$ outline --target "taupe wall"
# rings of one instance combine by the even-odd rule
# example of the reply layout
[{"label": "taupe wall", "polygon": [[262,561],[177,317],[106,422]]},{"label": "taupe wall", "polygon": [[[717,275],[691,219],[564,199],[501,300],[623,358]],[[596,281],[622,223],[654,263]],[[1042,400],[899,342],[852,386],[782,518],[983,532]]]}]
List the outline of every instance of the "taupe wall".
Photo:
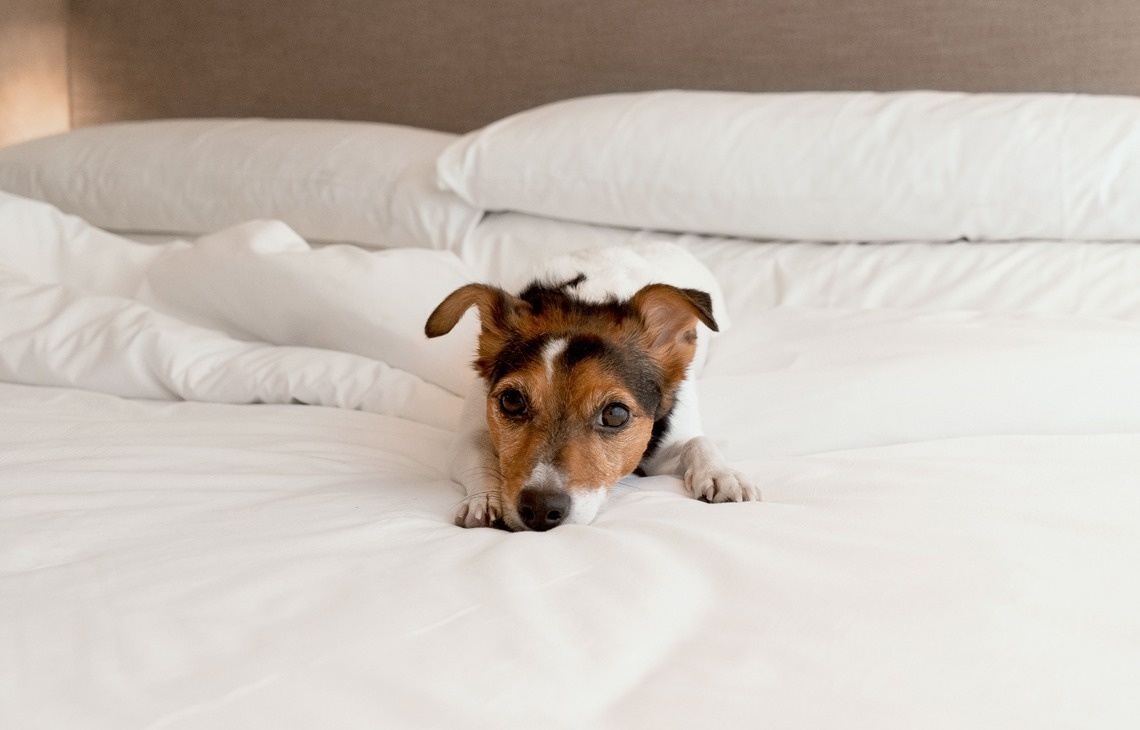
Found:
[{"label": "taupe wall", "polygon": [[68,84],[66,38],[67,0],[0,0],[0,145],[66,130],[69,124]]},{"label": "taupe wall", "polygon": [[77,126],[126,119],[209,116],[251,116],[365,119],[463,132],[537,103],[583,94],[662,88],[781,90],[938,88],[972,91],[1069,91],[1140,94],[1140,0],[0,0],[0,143],[57,131],[72,123]]},{"label": "taupe wall", "polygon": [[892,89],[931,88],[976,91],[1074,91],[1140,94],[1140,0],[72,0],[72,107],[76,125],[119,119],[177,116],[250,115],[367,119],[462,131],[535,104],[581,94],[674,87],[747,90]]}]

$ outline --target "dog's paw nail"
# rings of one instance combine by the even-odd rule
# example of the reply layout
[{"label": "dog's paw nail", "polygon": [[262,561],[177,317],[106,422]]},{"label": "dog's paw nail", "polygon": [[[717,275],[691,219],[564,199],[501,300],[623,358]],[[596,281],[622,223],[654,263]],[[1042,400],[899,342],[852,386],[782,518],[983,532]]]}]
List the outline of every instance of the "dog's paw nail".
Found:
[{"label": "dog's paw nail", "polygon": [[502,519],[502,510],[500,500],[497,495],[476,495],[464,499],[456,510],[455,524],[461,527],[469,528],[476,527],[490,527]]},{"label": "dog's paw nail", "polygon": [[742,493],[742,501],[761,501],[761,493],[759,489],[742,477],[739,480]]},{"label": "dog's paw nail", "polygon": [[691,471],[685,474],[685,485],[695,498],[714,503],[750,501],[760,501],[760,492],[744,476],[732,470],[715,470],[717,471],[701,472]]}]

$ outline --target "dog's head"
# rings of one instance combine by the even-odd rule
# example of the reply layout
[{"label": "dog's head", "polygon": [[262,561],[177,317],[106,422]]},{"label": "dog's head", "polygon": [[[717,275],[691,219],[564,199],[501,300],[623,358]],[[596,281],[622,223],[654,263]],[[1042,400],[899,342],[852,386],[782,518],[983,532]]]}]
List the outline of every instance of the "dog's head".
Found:
[{"label": "dog's head", "polygon": [[630,299],[588,304],[571,293],[584,276],[559,285],[533,284],[516,297],[495,287],[478,284],[465,285],[448,296],[430,315],[424,331],[430,338],[448,333],[470,307],[478,307],[481,325],[475,368],[487,385],[486,419],[499,462],[504,519],[511,529],[545,530],[562,523],[588,523],[594,518],[610,487],[637,467],[657,433],[653,425],[671,412],[676,392],[695,353],[697,322],[717,330],[708,293],[661,284],[645,286]]}]

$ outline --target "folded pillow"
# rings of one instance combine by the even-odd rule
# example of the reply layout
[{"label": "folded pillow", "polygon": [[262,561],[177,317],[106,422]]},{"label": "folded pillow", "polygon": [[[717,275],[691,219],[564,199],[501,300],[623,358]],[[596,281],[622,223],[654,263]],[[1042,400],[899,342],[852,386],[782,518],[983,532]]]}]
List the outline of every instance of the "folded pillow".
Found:
[{"label": "folded pillow", "polygon": [[596,96],[555,103],[509,117],[459,139],[445,150],[438,163],[439,182],[475,207],[617,226],[771,239],[874,240],[1139,239],[1140,230],[1140,98],[1046,94],[969,94],[934,92],[749,94],[745,93],[670,91]]},{"label": "folded pillow", "polygon": [[346,242],[383,247],[407,246],[444,248],[458,243],[478,220],[480,213],[436,186],[434,164],[439,152],[455,139],[455,135],[392,125],[354,122],[244,119],[208,119],[132,122],[85,128],[0,149],[0,190],[46,201],[100,227],[123,232],[200,235],[252,219],[280,219],[309,240]]}]

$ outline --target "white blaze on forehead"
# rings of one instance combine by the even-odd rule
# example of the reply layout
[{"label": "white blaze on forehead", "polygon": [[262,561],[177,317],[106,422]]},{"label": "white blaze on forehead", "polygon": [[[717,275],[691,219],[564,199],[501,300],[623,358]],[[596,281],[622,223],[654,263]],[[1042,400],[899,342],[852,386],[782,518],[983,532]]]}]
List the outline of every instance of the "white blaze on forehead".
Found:
[{"label": "white blaze on forehead", "polygon": [[554,370],[554,360],[564,353],[567,347],[568,342],[567,338],[557,338],[551,340],[544,345],[541,356],[544,363],[549,380],[553,380]]}]

